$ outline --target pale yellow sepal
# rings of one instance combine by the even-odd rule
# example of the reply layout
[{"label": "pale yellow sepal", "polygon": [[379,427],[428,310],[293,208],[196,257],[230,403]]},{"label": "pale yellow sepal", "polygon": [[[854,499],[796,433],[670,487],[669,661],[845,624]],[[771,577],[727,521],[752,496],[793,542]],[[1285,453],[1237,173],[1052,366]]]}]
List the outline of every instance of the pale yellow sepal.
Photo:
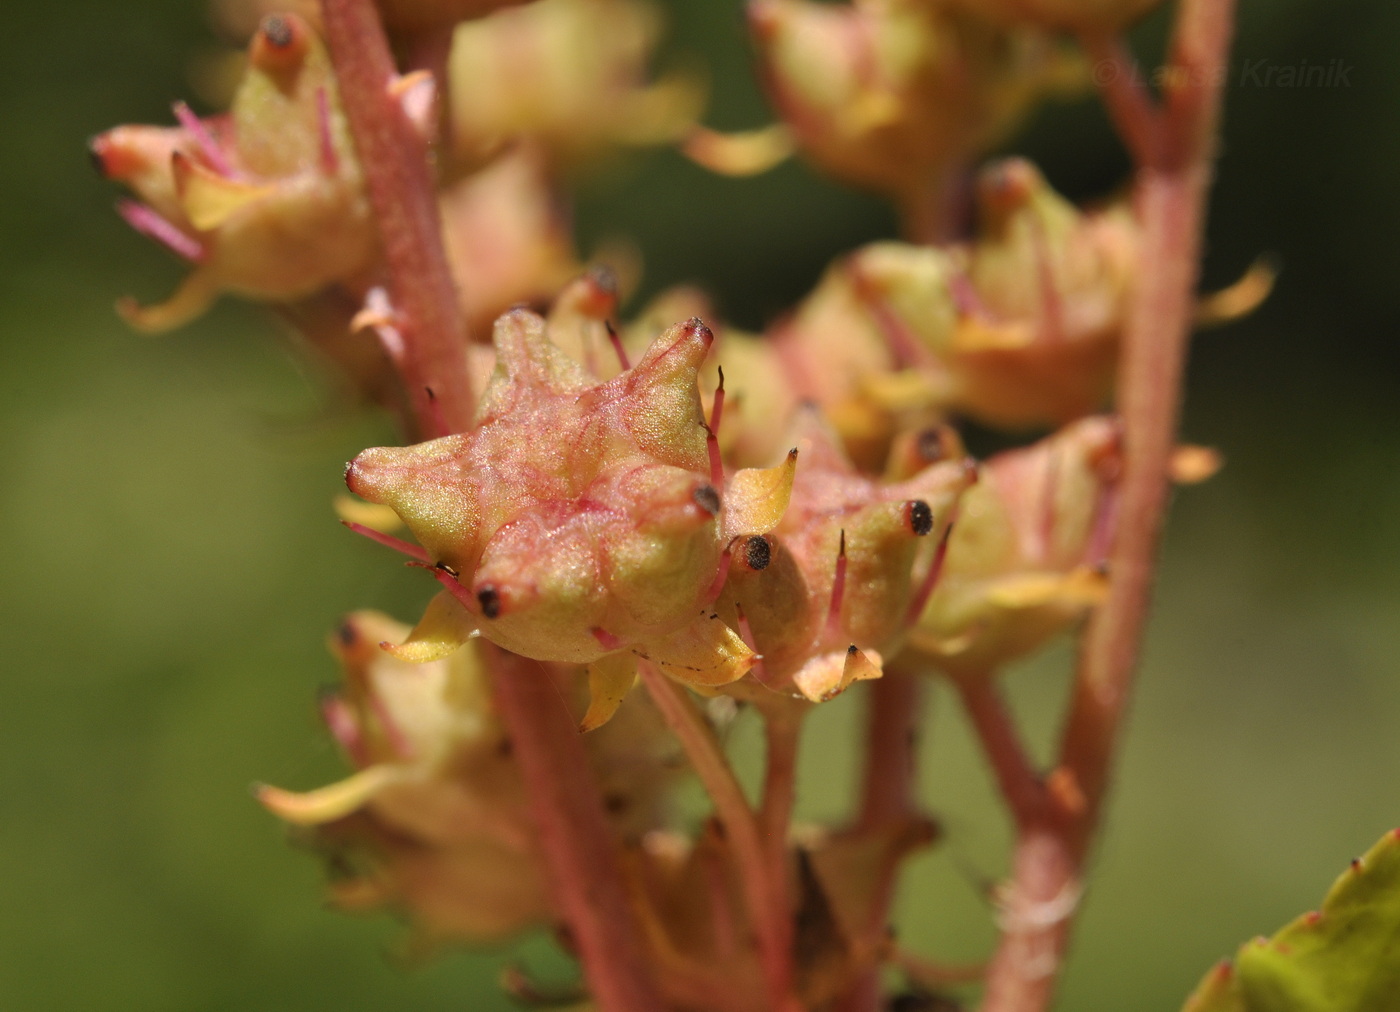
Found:
[{"label": "pale yellow sepal", "polygon": [[862,651],[853,645],[845,651],[837,651],[820,655],[809,660],[792,678],[794,685],[811,702],[824,702],[842,693],[854,682],[883,677],[882,656],[876,651]]},{"label": "pale yellow sepal", "polygon": [[898,372],[876,374],[862,378],[861,390],[879,406],[891,412],[908,412],[930,407],[938,402],[940,391],[936,390],[925,373],[910,368]]},{"label": "pale yellow sepal", "polygon": [[276,186],[271,184],[255,185],[234,180],[219,174],[197,162],[177,154],[172,161],[176,189],[187,217],[193,226],[200,231],[211,231],[220,227],[238,212],[275,192]]},{"label": "pale yellow sepal", "polygon": [[117,300],[116,311],[131,327],[146,333],[160,333],[182,326],[204,313],[217,295],[216,276],[204,265],[192,272],[181,284],[170,298],[161,303],[143,306],[129,296]]},{"label": "pale yellow sepal", "polygon": [[1173,483],[1184,485],[1189,485],[1201,483],[1211,478],[1220,471],[1224,464],[1223,456],[1213,448],[1194,445],[1181,445],[1173,452],[1170,464],[1170,472]]},{"label": "pale yellow sepal", "polygon": [[1241,278],[1226,288],[1204,296],[1197,301],[1196,322],[1198,326],[1207,327],[1221,325],[1251,314],[1271,295],[1277,279],[1278,269],[1270,258],[1262,257],[1252,264]]},{"label": "pale yellow sepal", "polygon": [[382,764],[366,768],[345,779],[318,789],[306,792],[291,792],[268,785],[259,785],[256,789],[256,798],[264,807],[283,820],[299,825],[314,826],[344,818],[361,808],[383,788],[401,779],[405,773],[403,767],[389,764]]},{"label": "pale yellow sepal", "polygon": [[355,523],[382,533],[391,533],[403,527],[403,521],[393,509],[387,506],[370,503],[347,494],[340,494],[333,499],[333,508],[338,518],[349,523]]},{"label": "pale yellow sepal", "polygon": [[1032,326],[1025,323],[1011,323],[999,324],[968,317],[958,322],[952,338],[951,347],[954,352],[967,354],[983,352],[1022,350],[1035,343],[1036,333]]},{"label": "pale yellow sepal", "polygon": [[1052,604],[1072,606],[1094,606],[1102,602],[1107,591],[1107,578],[1094,570],[1081,567],[1066,575],[1052,574],[1030,574],[1001,580],[987,593],[987,600],[992,606],[1009,610],[1033,609]]},{"label": "pale yellow sepal", "polygon": [[683,136],[701,113],[705,98],[705,85],[691,73],[679,71],[667,74],[648,87],[634,91],[623,104],[626,113],[618,119],[616,138],[620,143],[641,147],[674,142]]},{"label": "pale yellow sepal", "polygon": [[398,658],[411,663],[427,663],[448,657],[479,634],[474,620],[449,592],[443,591],[433,598],[420,621],[402,644],[383,643],[384,650]]},{"label": "pale yellow sepal", "polygon": [[782,122],[754,130],[726,133],[698,126],[691,131],[681,146],[682,153],[697,164],[717,174],[735,177],[744,177],[758,175],[769,171],[790,157],[795,149],[795,142],[790,129]]},{"label": "pale yellow sepal", "polygon": [[580,730],[584,732],[592,731],[610,720],[635,682],[637,671],[637,657],[631,653],[623,652],[601,658],[588,665],[590,700],[588,709],[580,725]]},{"label": "pale yellow sepal", "polygon": [[742,678],[760,659],[729,626],[716,617],[705,615],[696,622],[662,640],[647,644],[641,655],[654,663],[670,677],[685,684],[701,687],[725,685]]},{"label": "pale yellow sepal", "polygon": [[726,538],[764,534],[776,528],[781,521],[790,501],[796,472],[798,452],[796,448],[790,450],[784,462],[776,467],[765,469],[745,469],[736,473],[727,490],[724,517],[724,533]]}]

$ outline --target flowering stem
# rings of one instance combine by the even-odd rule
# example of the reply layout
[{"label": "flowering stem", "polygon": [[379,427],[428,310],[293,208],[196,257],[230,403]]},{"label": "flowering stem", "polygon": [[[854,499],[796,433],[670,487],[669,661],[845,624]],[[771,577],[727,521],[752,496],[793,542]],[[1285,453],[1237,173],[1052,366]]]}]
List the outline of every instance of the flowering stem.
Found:
[{"label": "flowering stem", "polygon": [[869,683],[865,767],[863,776],[862,805],[857,822],[861,829],[872,830],[903,820],[914,813],[916,793],[917,738],[920,726],[922,687],[921,677],[909,672],[887,670],[883,677]]},{"label": "flowering stem", "polygon": [[1100,81],[1102,99],[1122,140],[1136,163],[1140,165],[1149,164],[1156,156],[1155,146],[1159,138],[1160,114],[1147,90],[1139,67],[1122,38],[1099,35],[1086,35],[1080,40],[1085,52],[1095,64],[1094,75]]},{"label": "flowering stem", "polygon": [[494,696],[528,789],[528,799],[556,900],[573,937],[593,999],[607,1012],[653,1012],[664,1007],[651,975],[619,868],[616,849],[604,815],[603,800],[575,722],[551,682],[546,667],[482,642],[493,678]]},{"label": "flowering stem", "polygon": [[425,144],[390,89],[397,73],[373,0],[322,0],[323,21],[338,83],[380,235],[392,303],[405,344],[399,369],[420,426],[428,436],[467,430],[473,421],[474,405],[466,366],[467,331],[441,239],[437,198]]},{"label": "flowering stem", "polygon": [[1012,715],[1008,712],[992,672],[978,672],[954,680],[966,711],[991,765],[1001,792],[1018,827],[1029,827],[1043,816],[1049,799],[1046,789],[1027,754]]},{"label": "flowering stem", "polygon": [[1002,941],[989,968],[983,1012],[1038,1012],[1050,1006],[1057,970],[1067,945],[1083,867],[1098,826],[1143,635],[1169,486],[1169,462],[1175,441],[1185,357],[1192,323],[1205,206],[1212,170],[1235,6],[1234,0],[1180,0],[1160,107],[1150,119],[1152,135],[1146,144],[1128,139],[1139,160],[1135,195],[1143,236],[1141,263],[1124,340],[1118,385],[1124,440],[1120,519],[1110,556],[1111,589],[1085,632],[1058,765],[1048,782],[1051,803],[1042,814],[1020,826]]},{"label": "flowering stem", "polygon": [[[867,702],[866,754],[861,793],[861,808],[856,821],[858,831],[873,835],[915,816],[917,809],[917,742],[921,721],[923,680],[919,675],[887,668],[882,677],[869,683]],[[879,1012],[884,1003],[880,968],[876,966],[863,973],[838,1006],[839,1012]],[[870,897],[872,911],[869,923],[872,933],[886,931],[898,879],[898,858],[887,874],[878,877],[875,894]]]},{"label": "flowering stem", "polygon": [[[437,200],[425,145],[389,89],[396,70],[372,0],[321,0],[325,28],[341,94],[379,228],[397,326],[403,336],[403,352],[396,363],[423,433],[463,432],[472,425],[474,406],[466,362],[467,333],[441,237]],[[650,1012],[663,1007],[628,900],[600,792],[574,721],[559,699],[543,666],[484,644],[498,707],[524,778],[542,852],[560,910],[575,943],[593,998],[605,1012]]]},{"label": "flowering stem", "polygon": [[770,866],[775,877],[785,874],[788,845],[788,830],[795,804],[797,759],[803,715],[780,708],[774,708],[764,714],[766,750],[764,787],[760,813],[760,829],[768,845]]},{"label": "flowering stem", "polygon": [[713,733],[682,689],[651,663],[643,662],[639,669],[646,688],[670,728],[675,733],[711,799],[734,856],[748,911],[756,932],[769,995],[769,1007],[775,1012],[798,1012],[801,1008],[794,995],[792,910],[787,893],[786,875],[777,875],[765,849],[759,822]]}]

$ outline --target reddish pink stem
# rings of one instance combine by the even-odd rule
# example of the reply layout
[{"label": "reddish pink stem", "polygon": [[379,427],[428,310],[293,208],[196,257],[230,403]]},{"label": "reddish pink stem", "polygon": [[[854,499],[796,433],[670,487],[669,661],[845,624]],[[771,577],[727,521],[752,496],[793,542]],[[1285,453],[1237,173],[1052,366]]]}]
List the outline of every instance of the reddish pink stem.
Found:
[{"label": "reddish pink stem", "polygon": [[[869,682],[865,763],[857,828],[870,835],[915,816],[919,807],[917,797],[917,744],[922,712],[922,676],[887,668],[882,678]],[[837,1006],[839,1012],[879,1012],[884,1007],[879,966],[865,972]],[[883,931],[888,922],[898,879],[898,864],[878,878],[877,893],[870,898],[872,913],[870,923],[872,931]]]},{"label": "reddish pink stem", "polygon": [[1000,790],[1019,828],[1028,827],[1043,816],[1049,797],[1024,748],[1012,715],[1008,710],[991,673],[982,672],[960,677],[954,680],[965,708],[991,765]]},{"label": "reddish pink stem", "polygon": [[124,199],[117,202],[117,212],[135,231],[161,243],[177,255],[192,263],[201,263],[206,257],[206,250],[198,240],[188,235],[149,206],[136,201]]},{"label": "reddish pink stem", "polygon": [[[425,145],[389,89],[396,71],[372,0],[322,0],[323,19],[339,86],[380,231],[394,312],[403,337],[403,353],[396,361],[422,431],[431,434],[469,429],[475,409],[466,363],[467,334],[439,230],[438,205]],[[629,902],[603,801],[572,715],[562,705],[544,667],[486,644],[487,654],[498,706],[523,775],[554,895],[576,946],[594,1000],[604,1012],[654,1012],[663,1006]],[[450,573],[436,572],[450,590],[461,589]]]},{"label": "reddish pink stem", "polygon": [[420,546],[353,521],[342,520],[341,523],[350,530],[375,542],[399,552],[423,563],[431,565],[432,560],[427,551]]},{"label": "reddish pink stem", "polygon": [[545,666],[484,643],[493,679],[495,698],[528,789],[529,804],[553,886],[553,892],[576,945],[590,991],[599,1008],[611,1012],[655,1012],[665,1007],[654,984],[619,868],[617,851],[604,815],[603,800],[574,718],[563,704]]},{"label": "reddish pink stem", "polygon": [[1122,39],[1097,35],[1086,35],[1081,41],[1086,53],[1094,63],[1093,77],[1099,83],[1103,101],[1124,143],[1138,165],[1150,164],[1157,156],[1157,146],[1160,140],[1161,115],[1145,85],[1140,68]]},{"label": "reddish pink stem", "polygon": [[340,91],[380,233],[393,307],[404,334],[405,352],[400,366],[403,380],[426,435],[443,434],[432,430],[440,425],[453,432],[468,429],[475,410],[466,363],[467,332],[441,238],[437,199],[425,143],[389,89],[397,73],[373,0],[322,0],[323,21]]},{"label": "reddish pink stem", "polygon": [[905,624],[910,627],[916,624],[922,616],[930,598],[936,588],[945,564],[952,531],[956,520],[956,506],[950,512],[948,521],[940,537],[928,570],[911,599],[909,607],[906,613]]},{"label": "reddish pink stem", "polygon": [[707,447],[709,458],[712,484],[718,489],[724,488],[724,469],[718,439],[718,434],[723,415],[725,398],[724,375],[720,367],[718,384],[713,400],[710,420],[707,428]]},{"label": "reddish pink stem", "polygon": [[767,842],[773,877],[785,876],[788,858],[788,831],[796,800],[797,761],[803,714],[790,712],[783,706],[773,708],[763,714],[766,746],[764,787],[760,813],[760,829]]},{"label": "reddish pink stem", "polygon": [[842,638],[841,609],[843,602],[848,565],[844,527],[840,533],[840,539],[824,634],[828,641],[834,642]]},{"label": "reddish pink stem", "polygon": [[793,923],[785,876],[776,876],[762,839],[761,825],[712,732],[681,687],[650,663],[644,662],[639,667],[642,680],[665,721],[679,739],[692,766],[714,804],[716,816],[723,827],[735,859],[748,913],[756,932],[768,990],[769,1008],[775,1012],[801,1012],[794,994]]},{"label": "reddish pink stem", "polygon": [[236,176],[233,167],[203,120],[196,116],[184,101],[176,101],[173,106],[173,112],[178,122],[193,138],[197,147],[211,168],[221,175],[230,178]]},{"label": "reddish pink stem", "polygon": [[1098,826],[1145,627],[1169,485],[1169,464],[1175,442],[1184,362],[1192,324],[1205,205],[1211,176],[1235,9],[1235,0],[1180,0],[1160,111],[1153,111],[1151,143],[1126,138],[1140,160],[1135,199],[1143,233],[1141,261],[1123,347],[1118,386],[1124,429],[1124,457],[1118,527],[1110,556],[1111,588],[1082,639],[1079,668],[1046,814],[1020,826],[1002,941],[989,968],[983,1012],[1039,1012],[1049,1007],[1059,965],[1067,948],[1082,868]]}]

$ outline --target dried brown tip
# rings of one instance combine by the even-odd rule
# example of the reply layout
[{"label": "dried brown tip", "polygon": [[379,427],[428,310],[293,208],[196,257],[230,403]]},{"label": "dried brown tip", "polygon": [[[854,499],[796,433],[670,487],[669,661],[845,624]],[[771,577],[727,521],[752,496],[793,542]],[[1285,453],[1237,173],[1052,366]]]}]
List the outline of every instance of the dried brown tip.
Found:
[{"label": "dried brown tip", "polygon": [[749,569],[756,571],[765,570],[770,565],[772,557],[772,548],[766,537],[760,536],[755,536],[747,539],[744,549],[743,558]]},{"label": "dried brown tip", "polygon": [[906,519],[911,529],[916,536],[921,537],[928,535],[932,530],[934,525],[934,518],[931,508],[928,503],[922,500],[911,500],[905,505]]},{"label": "dried brown tip", "polygon": [[478,589],[476,596],[482,612],[483,616],[489,619],[496,619],[501,613],[501,599],[499,593],[493,585],[486,585]]},{"label": "dried brown tip", "polygon": [[104,134],[91,136],[86,144],[91,162],[97,172],[105,178],[109,175],[106,158],[106,149],[110,146]]},{"label": "dried brown tip", "polygon": [[720,495],[713,485],[706,484],[698,487],[692,494],[693,501],[703,510],[712,516],[717,516],[721,505]]},{"label": "dried brown tip", "polygon": [[595,264],[588,269],[585,276],[602,294],[615,299],[619,293],[619,282],[615,271],[609,266],[605,264]]},{"label": "dried brown tip", "polygon": [[1028,161],[1018,158],[1010,158],[986,167],[979,180],[978,191],[985,210],[994,213],[1006,213],[1024,204],[1034,191],[1039,173]]},{"label": "dried brown tip", "polygon": [[713,333],[709,327],[705,325],[699,317],[693,317],[686,321],[685,326],[687,329],[698,336],[708,345],[712,344],[714,339]]},{"label": "dried brown tip", "polygon": [[933,464],[943,460],[949,456],[946,437],[944,428],[939,427],[933,427],[920,432],[916,438],[915,444],[916,452],[920,460],[927,464]]},{"label": "dried brown tip", "polygon": [[289,14],[270,14],[263,19],[251,44],[249,58],[254,65],[265,71],[283,71],[295,69],[300,66],[309,46],[309,28],[298,16]]}]

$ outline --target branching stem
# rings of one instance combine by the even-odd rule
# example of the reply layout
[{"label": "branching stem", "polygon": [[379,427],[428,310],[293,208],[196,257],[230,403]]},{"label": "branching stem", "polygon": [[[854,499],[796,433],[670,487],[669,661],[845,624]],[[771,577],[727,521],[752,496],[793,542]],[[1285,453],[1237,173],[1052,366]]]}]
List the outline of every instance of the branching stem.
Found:
[{"label": "branching stem", "polygon": [[[887,669],[881,678],[868,683],[865,769],[861,790],[861,807],[856,820],[857,830],[873,835],[917,816],[917,745],[922,713],[923,677],[910,672]],[[839,1006],[840,1012],[878,1012],[883,1006],[880,969],[876,967],[863,974]],[[873,932],[883,931],[888,923],[898,878],[898,859],[876,883],[877,894],[870,897],[872,911],[870,927]]]},{"label": "branching stem", "polygon": [[[322,0],[322,13],[341,94],[380,233],[394,313],[405,344],[398,366],[422,436],[464,431],[471,426],[475,406],[465,357],[468,337],[442,240],[437,200],[426,145],[389,89],[396,70],[373,0]],[[604,1012],[652,1012],[663,1007],[628,899],[602,798],[575,722],[561,702],[543,666],[485,644],[496,700],[524,779],[542,853],[562,917],[577,948],[592,997]]]},{"label": "branching stem", "polygon": [[796,800],[797,759],[802,723],[802,714],[776,709],[763,715],[766,745],[764,786],[760,812],[760,829],[767,844],[771,874],[775,877],[785,877],[788,857],[788,831]]},{"label": "branching stem", "polygon": [[600,1008],[612,1012],[651,1012],[664,1007],[654,983],[620,873],[615,844],[605,818],[602,797],[575,721],[552,684],[547,668],[540,664],[482,642],[493,678],[494,696],[528,789],[528,800],[556,900],[576,945],[591,994]]},{"label": "branching stem", "polygon": [[340,91],[380,235],[396,322],[405,339],[400,374],[425,437],[468,429],[474,414],[473,394],[468,379],[466,353],[468,336],[441,238],[438,204],[426,145],[390,89],[397,72],[373,0],[322,0],[323,21]]},{"label": "branching stem", "polygon": [[1008,711],[992,672],[979,672],[954,679],[964,706],[991,765],[1001,793],[1007,803],[1016,824],[1023,831],[1046,816],[1048,794],[1023,745],[1012,714]]},{"label": "branching stem", "polygon": [[669,727],[678,738],[692,766],[711,799],[733,854],[749,915],[755,929],[769,995],[769,1007],[776,1012],[801,1012],[794,991],[792,907],[788,897],[786,873],[778,875],[764,842],[760,824],[713,733],[684,690],[653,665],[644,661],[639,668],[644,684]]},{"label": "branching stem", "polygon": [[[1191,329],[1206,200],[1211,178],[1235,7],[1235,0],[1180,0],[1160,104],[1148,117],[1132,107],[1140,100],[1110,91],[1107,100],[1139,165],[1134,195],[1143,238],[1138,278],[1124,339],[1117,386],[1125,439],[1120,518],[1110,557],[1111,584],[1108,596],[1092,618],[1081,642],[1079,665],[1048,806],[1042,815],[1021,824],[1004,911],[1003,937],[988,972],[983,1012],[1039,1012],[1049,1007],[1079,896],[1082,870],[1098,827],[1145,627],[1169,485],[1169,462],[1175,442],[1185,358]],[[1150,125],[1150,137],[1134,136]]]}]

